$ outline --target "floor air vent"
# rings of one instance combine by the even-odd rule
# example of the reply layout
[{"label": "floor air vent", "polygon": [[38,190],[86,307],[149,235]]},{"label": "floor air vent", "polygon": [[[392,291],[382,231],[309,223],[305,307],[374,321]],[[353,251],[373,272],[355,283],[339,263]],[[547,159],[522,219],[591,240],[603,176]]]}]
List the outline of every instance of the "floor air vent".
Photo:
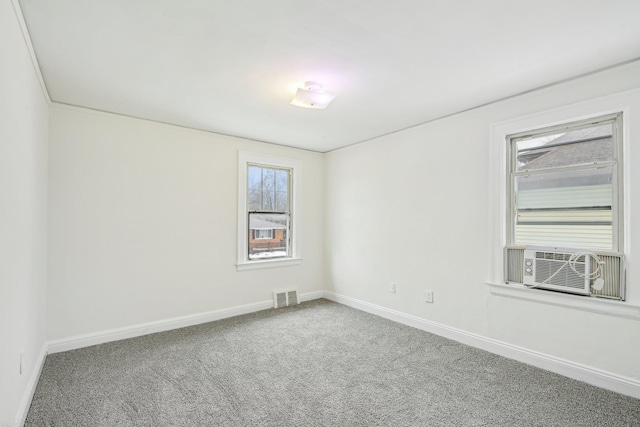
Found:
[{"label": "floor air vent", "polygon": [[273,291],[274,308],[278,308],[287,306],[291,305],[295,305],[299,304],[297,290],[293,289],[288,290]]}]

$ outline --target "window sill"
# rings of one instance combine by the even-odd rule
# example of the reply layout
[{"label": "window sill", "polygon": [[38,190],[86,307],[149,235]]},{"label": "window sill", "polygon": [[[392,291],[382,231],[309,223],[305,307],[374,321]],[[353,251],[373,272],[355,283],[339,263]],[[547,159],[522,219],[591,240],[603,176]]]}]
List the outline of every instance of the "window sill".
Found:
[{"label": "window sill", "polygon": [[640,320],[640,306],[631,305],[627,303],[618,301],[611,301],[603,299],[559,293],[536,289],[531,289],[519,284],[500,284],[487,282],[491,294],[506,297],[526,300],[580,310],[619,317],[635,320]]},{"label": "window sill", "polygon": [[248,261],[236,264],[237,271],[243,271],[261,269],[270,268],[285,267],[299,265],[302,263],[302,258],[284,258],[282,259],[263,260],[257,261]]}]

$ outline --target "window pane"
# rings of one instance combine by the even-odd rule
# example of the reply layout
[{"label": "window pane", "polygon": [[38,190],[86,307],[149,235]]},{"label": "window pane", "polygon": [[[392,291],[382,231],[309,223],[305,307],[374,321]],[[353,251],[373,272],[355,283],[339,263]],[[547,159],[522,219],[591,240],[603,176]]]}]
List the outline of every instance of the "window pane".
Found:
[{"label": "window pane", "polygon": [[611,210],[586,210],[551,212],[539,211],[519,211],[517,217],[515,239],[517,245],[529,245],[550,246],[571,247],[608,250],[612,250],[612,233]]},{"label": "window pane", "polygon": [[249,259],[266,259],[289,256],[288,232],[289,224],[289,214],[267,214],[249,213]]},{"label": "window pane", "polygon": [[280,192],[280,191],[276,193],[276,210],[280,212],[287,212],[288,210],[288,196],[286,191],[284,192]]},{"label": "window pane", "polygon": [[275,170],[267,168],[262,168],[262,211],[275,211]]},{"label": "window pane", "polygon": [[515,178],[516,200],[517,209],[577,208],[594,207],[612,207],[612,167],[598,169],[594,168],[585,170],[561,172],[553,172],[528,176],[519,176]]},{"label": "window pane", "polygon": [[612,202],[613,198],[612,179],[613,168],[608,168],[561,172],[555,172],[529,176],[519,176],[515,178],[516,198],[515,245],[533,245],[574,247],[611,250],[613,245],[612,224]]},{"label": "window pane", "polygon": [[517,226],[515,235],[516,245],[528,245],[549,246],[590,249],[595,250],[612,250],[612,225],[607,225],[598,226],[592,225],[587,226],[567,225],[534,225],[525,224]]},{"label": "window pane", "polygon": [[289,171],[287,170],[255,166],[249,166],[248,171],[248,211],[277,212],[289,212],[289,198],[288,194],[289,184]]},{"label": "window pane", "polygon": [[260,211],[262,206],[262,197],[261,199],[262,192],[258,189],[248,189],[248,207],[249,211]]},{"label": "window pane", "polygon": [[277,170],[276,173],[276,189],[277,191],[286,192],[288,191],[288,179],[289,175],[288,171],[284,170]]},{"label": "window pane", "polygon": [[516,149],[516,171],[522,171],[528,170],[530,171],[577,165],[581,165],[613,160],[612,137],[612,123],[600,125],[533,138],[515,141]]},{"label": "window pane", "polygon": [[260,190],[262,186],[261,181],[262,183],[262,168],[254,166],[248,166],[248,188],[253,189]]}]

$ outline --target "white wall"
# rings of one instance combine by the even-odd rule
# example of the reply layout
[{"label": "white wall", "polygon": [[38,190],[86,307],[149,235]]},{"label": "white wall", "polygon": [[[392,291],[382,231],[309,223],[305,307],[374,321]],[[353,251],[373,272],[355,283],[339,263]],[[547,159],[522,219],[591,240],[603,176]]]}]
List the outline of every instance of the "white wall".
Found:
[{"label": "white wall", "polygon": [[[337,293],[428,320],[635,380],[640,379],[640,318],[630,319],[491,294],[490,279],[496,240],[490,231],[499,193],[492,189],[490,128],[493,124],[578,102],[640,87],[640,63],[634,63],[422,125],[368,142],[329,153],[325,160],[325,231],[328,236],[341,236],[327,240],[325,248],[328,287]],[[635,255],[640,249],[640,234],[634,224],[640,223],[640,170],[633,168],[640,163],[640,111],[628,111],[631,141],[626,155],[629,168],[627,249],[629,304],[640,305],[640,259]],[[433,289],[435,302],[431,305],[424,302],[424,289]],[[389,293],[390,281],[397,282],[397,294]]]},{"label": "white wall", "polygon": [[[323,289],[323,158],[320,154],[109,114],[54,104],[51,109],[49,182],[49,226],[48,341],[268,300],[273,289],[294,286],[302,293]],[[296,220],[301,221],[302,266],[236,272],[238,150],[249,151],[298,159],[302,162],[303,210]]]},{"label": "white wall", "polygon": [[[47,180],[48,106],[42,91],[11,2],[6,0],[0,2],[0,126],[0,425],[10,425],[19,420],[34,371],[38,371],[45,339],[45,307],[47,212]],[[23,352],[23,369],[20,375],[20,356]]]}]

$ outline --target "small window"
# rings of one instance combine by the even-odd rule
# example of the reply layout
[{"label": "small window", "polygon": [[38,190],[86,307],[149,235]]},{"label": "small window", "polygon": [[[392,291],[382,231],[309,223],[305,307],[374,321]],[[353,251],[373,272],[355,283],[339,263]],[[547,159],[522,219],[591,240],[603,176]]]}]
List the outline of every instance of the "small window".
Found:
[{"label": "small window", "polygon": [[239,152],[238,237],[238,270],[293,265],[301,263],[298,241],[299,225],[295,216],[296,196],[300,191],[300,163],[296,160],[254,153]]},{"label": "small window", "polygon": [[248,169],[247,191],[249,236],[255,236],[248,242],[248,260],[277,258],[290,256],[288,236],[288,232],[291,220],[289,207],[291,170],[249,164]]}]

